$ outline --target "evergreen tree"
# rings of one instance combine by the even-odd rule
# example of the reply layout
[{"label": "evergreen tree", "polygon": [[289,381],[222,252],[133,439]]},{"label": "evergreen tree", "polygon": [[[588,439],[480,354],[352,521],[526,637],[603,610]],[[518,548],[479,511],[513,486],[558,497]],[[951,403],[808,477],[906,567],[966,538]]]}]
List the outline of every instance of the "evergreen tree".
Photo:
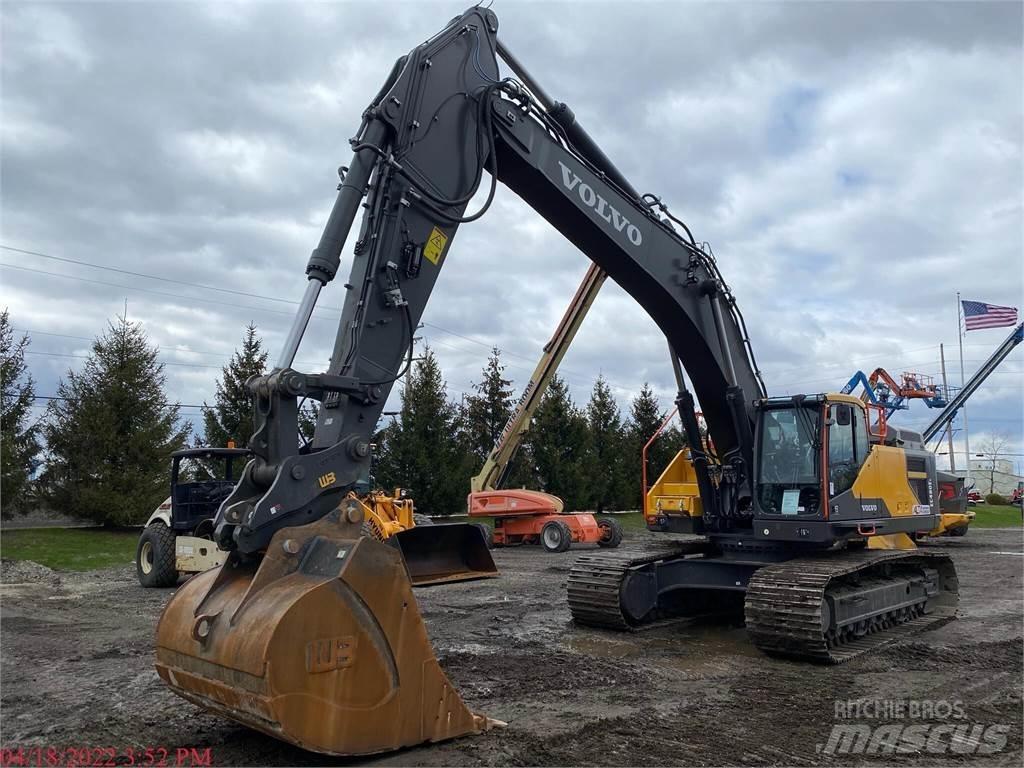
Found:
[{"label": "evergreen tree", "polygon": [[428,347],[407,377],[402,393],[399,417],[377,434],[374,468],[376,485],[383,488],[402,487],[410,490],[418,511],[428,515],[449,515],[464,510],[469,468],[466,455],[458,438],[461,427],[458,407],[448,400],[446,387],[436,356]]},{"label": "evergreen tree", "polygon": [[150,346],[141,325],[121,318],[93,343],[91,354],[79,374],[69,371],[67,380],[58,385],[58,400],[50,401],[44,431],[49,459],[40,484],[53,508],[106,524],[121,525],[142,523],[167,494],[169,453],[184,447],[189,428],[179,422],[179,405],[169,403],[164,392],[165,374],[155,346]]},{"label": "evergreen tree", "polygon": [[319,412],[319,407],[315,401],[307,400],[302,406],[298,413],[298,428],[300,441],[300,445],[311,441],[314,435],[317,423]]},{"label": "evergreen tree", "polygon": [[[642,508],[641,490],[642,452],[644,446],[662,423],[667,413],[661,406],[649,384],[645,383],[633,400],[626,426],[626,448],[628,473],[630,507]],[[650,485],[657,479],[684,444],[683,434],[673,424],[663,432],[651,446],[647,455],[647,480]]]},{"label": "evergreen tree", "polygon": [[541,490],[559,496],[570,510],[586,509],[590,500],[587,475],[588,427],[586,418],[573,403],[566,383],[554,375],[537,410],[529,433],[530,449],[537,483]]},{"label": "evergreen tree", "polygon": [[212,408],[204,402],[203,420],[204,424],[204,445],[212,447],[225,447],[231,439],[239,447],[246,447],[254,429],[252,396],[245,384],[249,377],[265,373],[268,354],[263,348],[255,325],[250,323],[246,329],[242,345],[223,368],[221,378],[216,382],[215,403]]},{"label": "evergreen tree", "polygon": [[589,503],[599,513],[608,509],[621,508],[628,503],[628,494],[625,488],[627,467],[632,464],[624,454],[626,442],[619,410],[610,388],[603,376],[599,376],[595,383],[585,412],[589,430],[587,465],[587,485],[589,489]]},{"label": "evergreen tree", "polygon": [[30,421],[30,409],[34,400],[34,382],[24,362],[25,349],[30,343],[26,335],[16,341],[9,320],[8,310],[4,309],[0,316],[0,492],[2,496],[0,511],[5,518],[28,511],[32,493],[31,477],[39,464],[40,445],[38,424]]},{"label": "evergreen tree", "polygon": [[510,380],[503,376],[505,366],[501,364],[499,349],[494,347],[482,372],[481,382],[472,384],[476,394],[466,396],[464,410],[465,431],[468,447],[472,454],[475,462],[478,466],[484,461],[497,441],[512,412],[513,406],[513,392]]}]

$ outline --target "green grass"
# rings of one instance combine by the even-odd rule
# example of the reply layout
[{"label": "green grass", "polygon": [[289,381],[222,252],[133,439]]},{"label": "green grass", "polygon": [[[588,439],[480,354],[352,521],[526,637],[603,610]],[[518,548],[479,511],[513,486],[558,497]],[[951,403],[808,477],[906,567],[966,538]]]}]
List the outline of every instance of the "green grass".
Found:
[{"label": "green grass", "polygon": [[971,527],[984,528],[1021,527],[1022,523],[1021,507],[1009,505],[994,505],[980,504],[971,508],[977,513]]},{"label": "green grass", "polygon": [[18,560],[31,560],[56,570],[85,571],[116,565],[125,565],[133,562],[139,535],[139,531],[109,531],[101,529],[76,529],[48,528],[4,531],[0,537],[0,557]]},{"label": "green grass", "polygon": [[610,518],[618,522],[625,531],[634,531],[647,530],[643,515],[639,512],[630,512],[630,513],[610,515]]}]

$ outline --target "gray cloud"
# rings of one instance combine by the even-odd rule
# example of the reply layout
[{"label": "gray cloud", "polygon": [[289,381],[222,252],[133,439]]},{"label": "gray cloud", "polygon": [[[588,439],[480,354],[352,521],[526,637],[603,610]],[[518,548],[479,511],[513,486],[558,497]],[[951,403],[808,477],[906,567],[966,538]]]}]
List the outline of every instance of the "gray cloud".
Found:
[{"label": "gray cloud", "polygon": [[[955,358],[955,290],[969,298],[1020,306],[1022,295],[1022,11],[1019,3],[498,3],[502,37],[556,98],[565,100],[639,188],[659,193],[715,251],[746,315],[771,391],[837,389],[857,367],[937,373],[939,342]],[[3,38],[2,242],[9,246],[290,300],[302,294],[304,265],[333,199],[335,167],[348,161],[347,138],[394,60],[463,9],[459,3],[161,3],[6,3],[0,9]],[[490,344],[506,350],[510,374],[522,384],[587,265],[578,252],[505,189],[483,221],[461,229],[420,331],[440,357],[453,392],[470,389]],[[0,268],[4,301],[18,327],[89,338],[125,305],[163,347],[172,395],[189,404],[211,398],[216,369],[253,319],[274,351],[288,325],[291,305],[147,280],[0,251],[3,263],[126,287]],[[600,297],[563,366],[576,398],[582,401],[599,371],[609,379],[622,403],[647,380],[668,400],[673,389],[661,335],[621,290],[609,284]],[[1019,350],[977,396],[971,412],[972,432],[1004,430],[1022,447],[1022,361]],[[327,358],[341,292],[328,290],[299,358],[313,365]],[[36,355],[30,361],[44,393],[76,359]],[[969,373],[1002,337],[1001,330],[968,334],[965,355]],[[34,351],[84,355],[88,341],[37,334]],[[920,426],[932,414],[919,405],[896,418]]]}]

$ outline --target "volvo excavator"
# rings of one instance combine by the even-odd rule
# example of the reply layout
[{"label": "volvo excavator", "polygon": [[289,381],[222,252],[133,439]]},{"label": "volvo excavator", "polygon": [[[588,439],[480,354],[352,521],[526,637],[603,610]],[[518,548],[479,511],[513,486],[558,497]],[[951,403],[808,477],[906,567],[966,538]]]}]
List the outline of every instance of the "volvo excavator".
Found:
[{"label": "volvo excavator", "polygon": [[[466,706],[435,658],[399,552],[359,532],[363,514],[352,489],[369,468],[371,436],[392,386],[411,366],[414,331],[440,273],[455,256],[451,246],[460,225],[481,218],[502,181],[631,295],[662,330],[691,384],[679,373],[679,408],[690,444],[694,497],[685,514],[653,521],[657,528],[703,534],[701,538],[638,555],[618,550],[579,558],[569,578],[569,606],[577,623],[623,629],[642,626],[726,595],[743,606],[753,643],[768,652],[821,662],[842,661],[900,633],[951,617],[957,598],[956,575],[948,556],[916,550],[908,534],[933,528],[938,520],[933,457],[908,445],[886,445],[873,431],[862,403],[854,397],[826,394],[769,398],[757,370],[741,314],[717,264],[656,196],[639,194],[584,130],[569,107],[550,98],[499,37],[494,11],[476,5],[398,60],[363,115],[324,232],[306,267],[307,288],[274,369],[248,382],[258,407],[253,458],[215,518],[215,539],[229,554],[224,565],[189,580],[169,601],[157,627],[156,670],[174,691],[202,707],[309,750],[340,755],[368,754],[483,731],[497,723]],[[356,216],[362,210],[331,364],[325,372],[304,374],[291,366],[322,287],[335,277]],[[297,451],[297,410],[302,397],[321,403],[314,439]],[[694,412],[698,400],[714,453],[703,450]],[[485,201],[477,211],[466,209],[487,178]]]}]

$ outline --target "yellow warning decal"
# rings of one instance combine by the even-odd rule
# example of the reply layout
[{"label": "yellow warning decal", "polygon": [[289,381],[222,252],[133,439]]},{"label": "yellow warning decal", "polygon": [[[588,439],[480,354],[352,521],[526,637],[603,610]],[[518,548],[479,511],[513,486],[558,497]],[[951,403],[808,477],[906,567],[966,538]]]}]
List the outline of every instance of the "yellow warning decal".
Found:
[{"label": "yellow warning decal", "polygon": [[432,264],[437,265],[442,255],[447,242],[448,238],[440,229],[434,226],[424,247],[423,252],[424,257],[429,260]]}]

